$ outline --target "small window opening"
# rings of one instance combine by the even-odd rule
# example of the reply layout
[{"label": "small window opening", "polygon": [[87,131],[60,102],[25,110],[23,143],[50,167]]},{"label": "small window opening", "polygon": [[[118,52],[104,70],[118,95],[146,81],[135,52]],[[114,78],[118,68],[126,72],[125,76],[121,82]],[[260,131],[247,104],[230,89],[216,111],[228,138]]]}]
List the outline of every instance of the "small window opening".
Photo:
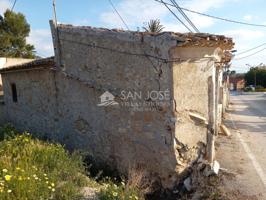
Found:
[{"label": "small window opening", "polygon": [[13,102],[17,102],[17,91],[16,84],[14,83],[11,84],[12,96]]}]

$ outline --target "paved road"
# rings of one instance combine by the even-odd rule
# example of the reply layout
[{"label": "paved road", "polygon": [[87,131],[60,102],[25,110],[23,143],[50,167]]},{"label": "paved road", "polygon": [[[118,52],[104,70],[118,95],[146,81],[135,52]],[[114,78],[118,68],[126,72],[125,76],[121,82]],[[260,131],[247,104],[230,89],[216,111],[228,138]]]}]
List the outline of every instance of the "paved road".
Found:
[{"label": "paved road", "polygon": [[266,94],[262,93],[239,94],[235,93],[231,95],[231,102],[232,104],[229,111],[226,124],[231,128],[232,136],[231,138],[220,138],[218,141],[219,146],[218,159],[220,159],[222,167],[226,168],[236,174],[236,179],[228,182],[227,187],[233,190],[239,190],[241,194],[249,195],[244,199],[253,199],[266,200]]}]

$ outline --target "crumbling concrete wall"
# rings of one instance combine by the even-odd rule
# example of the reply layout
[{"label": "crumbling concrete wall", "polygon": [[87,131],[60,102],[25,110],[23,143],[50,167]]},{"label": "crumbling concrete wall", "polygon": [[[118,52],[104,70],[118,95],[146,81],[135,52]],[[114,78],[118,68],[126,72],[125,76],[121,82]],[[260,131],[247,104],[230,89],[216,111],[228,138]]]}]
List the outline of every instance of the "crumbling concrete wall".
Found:
[{"label": "crumbling concrete wall", "polygon": [[[206,123],[208,119],[208,78],[213,75],[215,67],[215,58],[214,54],[217,54],[217,49],[210,47],[196,47],[178,48],[179,47],[171,49],[171,54],[172,58],[180,58],[180,62],[173,63],[173,79],[175,110],[175,115],[177,120],[175,128],[176,148],[178,152],[177,157],[179,164],[177,169],[180,173],[188,166],[195,161],[202,151],[204,152],[204,147],[206,143],[207,129]],[[199,116],[199,118],[195,118],[194,115]]]}]

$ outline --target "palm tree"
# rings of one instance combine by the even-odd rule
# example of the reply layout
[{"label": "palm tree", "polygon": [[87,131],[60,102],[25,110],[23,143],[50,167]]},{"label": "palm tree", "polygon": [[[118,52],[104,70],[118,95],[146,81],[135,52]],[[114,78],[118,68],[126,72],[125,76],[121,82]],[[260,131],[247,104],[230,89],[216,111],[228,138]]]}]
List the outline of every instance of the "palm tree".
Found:
[{"label": "palm tree", "polygon": [[163,31],[162,30],[164,29],[164,26],[160,24],[160,20],[158,19],[153,20],[153,19],[149,21],[145,27],[142,28],[146,31],[145,32],[159,33]]}]

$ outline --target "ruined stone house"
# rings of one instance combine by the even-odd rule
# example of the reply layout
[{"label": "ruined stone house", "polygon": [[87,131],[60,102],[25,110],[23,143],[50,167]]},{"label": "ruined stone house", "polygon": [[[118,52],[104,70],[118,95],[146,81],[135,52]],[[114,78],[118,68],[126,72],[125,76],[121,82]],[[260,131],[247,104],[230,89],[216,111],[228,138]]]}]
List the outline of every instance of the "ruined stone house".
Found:
[{"label": "ruined stone house", "polygon": [[[210,111],[208,90],[209,92],[208,80],[220,77],[224,63],[228,62],[225,55],[233,46],[232,40],[223,36],[197,33],[190,33],[186,34],[167,32],[157,34],[115,30],[87,27],[77,27],[69,25],[55,25],[51,23],[55,52],[55,57],[36,60],[26,64],[12,66],[1,70],[4,92],[4,102],[5,120],[11,122],[21,130],[28,130],[33,133],[42,133],[46,137],[64,144],[70,149],[84,149],[99,160],[103,161],[123,174],[130,176],[135,173],[148,175],[153,178],[157,178],[165,188],[171,188],[175,182],[180,180],[185,169],[195,161],[206,145],[207,128],[206,124]],[[100,98],[105,92],[109,92],[107,96]],[[218,95],[218,84],[214,92]],[[154,94],[150,96],[145,94]]]}]

